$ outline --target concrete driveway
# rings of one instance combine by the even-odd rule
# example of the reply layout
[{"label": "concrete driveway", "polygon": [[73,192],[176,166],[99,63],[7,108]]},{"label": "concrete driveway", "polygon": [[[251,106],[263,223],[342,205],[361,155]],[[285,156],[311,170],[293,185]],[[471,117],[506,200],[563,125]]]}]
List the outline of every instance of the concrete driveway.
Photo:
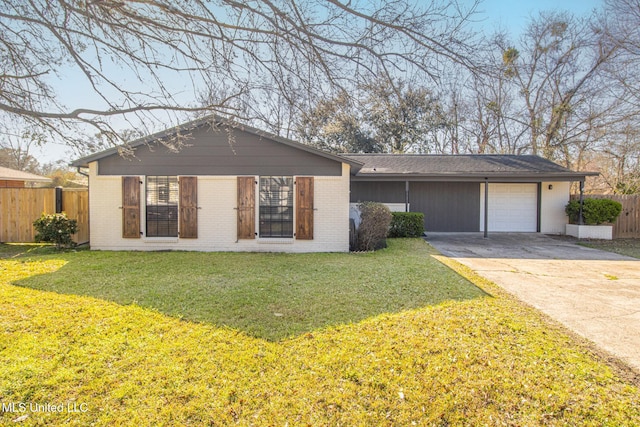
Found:
[{"label": "concrete driveway", "polygon": [[503,288],[523,301],[545,313],[625,362],[640,373],[640,260],[580,246],[567,238],[553,237],[530,233],[494,233],[485,239],[481,233],[430,233],[426,240],[443,254],[460,262]]}]

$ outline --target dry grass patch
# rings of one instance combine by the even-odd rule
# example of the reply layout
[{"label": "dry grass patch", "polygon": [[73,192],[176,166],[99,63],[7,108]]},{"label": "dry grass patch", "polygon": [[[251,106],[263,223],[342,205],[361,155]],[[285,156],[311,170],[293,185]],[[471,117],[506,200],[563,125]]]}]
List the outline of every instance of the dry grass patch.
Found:
[{"label": "dry grass patch", "polygon": [[0,403],[31,402],[82,407],[86,412],[64,413],[0,413],[0,425],[26,415],[22,425],[138,425],[465,425],[633,425],[640,417],[640,393],[634,385],[625,382],[559,329],[549,326],[541,315],[500,294],[377,315],[363,321],[314,330],[279,343],[254,338],[236,330],[180,320],[134,304],[125,306],[89,297],[60,294],[14,286],[12,282],[65,269],[73,259],[0,260]]},{"label": "dry grass patch", "polygon": [[616,253],[636,258],[640,258],[640,239],[616,239],[614,240],[603,240],[581,241],[578,243],[584,246]]}]

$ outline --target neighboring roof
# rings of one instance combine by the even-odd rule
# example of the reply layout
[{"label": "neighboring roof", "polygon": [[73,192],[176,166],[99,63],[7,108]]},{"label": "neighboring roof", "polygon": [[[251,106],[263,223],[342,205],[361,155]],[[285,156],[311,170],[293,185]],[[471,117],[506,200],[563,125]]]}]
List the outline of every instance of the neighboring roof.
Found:
[{"label": "neighboring roof", "polygon": [[49,182],[52,180],[46,177],[30,173],[12,169],[4,167],[0,167],[0,180],[15,181],[20,181],[43,182]]},{"label": "neighboring roof", "polygon": [[[176,134],[179,132],[189,132],[201,127],[218,125],[227,126],[264,138],[329,159],[342,163],[349,163],[352,167],[352,173],[358,170],[363,165],[359,161],[346,158],[326,152],[304,144],[246,125],[240,124],[224,118],[212,115],[191,121],[133,141],[128,144],[126,148],[133,148],[153,142]],[[71,163],[71,166],[82,167],[87,167],[89,163],[115,154],[119,154],[123,147],[113,147],[108,149],[76,160]]]},{"label": "neighboring roof", "polygon": [[355,179],[371,180],[376,179],[402,179],[413,178],[427,180],[463,180],[482,181],[486,179],[495,181],[500,179],[511,180],[517,179],[526,180],[546,179],[551,180],[584,180],[586,176],[596,176],[597,172],[578,172],[572,171],[546,159],[533,155],[428,155],[406,154],[345,154],[344,158],[365,163],[356,175]]}]

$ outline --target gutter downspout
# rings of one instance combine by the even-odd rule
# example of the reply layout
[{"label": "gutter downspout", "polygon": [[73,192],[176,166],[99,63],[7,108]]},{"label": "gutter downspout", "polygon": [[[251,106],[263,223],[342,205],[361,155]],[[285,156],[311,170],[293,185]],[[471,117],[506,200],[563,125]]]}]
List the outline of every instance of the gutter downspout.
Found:
[{"label": "gutter downspout", "polygon": [[82,172],[82,167],[78,166],[77,165],[76,170],[77,173],[86,177],[89,178],[89,174],[87,173]]}]

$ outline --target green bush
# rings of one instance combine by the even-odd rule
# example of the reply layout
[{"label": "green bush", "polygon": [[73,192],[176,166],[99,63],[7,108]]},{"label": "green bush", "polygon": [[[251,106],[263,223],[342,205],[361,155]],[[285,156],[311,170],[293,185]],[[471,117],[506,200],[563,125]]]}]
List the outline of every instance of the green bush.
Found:
[{"label": "green bush", "polygon": [[360,217],[361,221],[357,231],[357,250],[364,251],[369,251],[381,249],[386,247],[386,239],[391,221],[391,213],[388,207],[381,203],[371,202],[364,202],[359,205]]},{"label": "green bush", "polygon": [[57,248],[60,249],[64,247],[73,247],[76,243],[71,239],[71,235],[77,232],[77,221],[74,219],[68,219],[64,213],[56,214],[44,214],[32,224],[37,232],[35,239],[38,242],[48,242],[55,243]]},{"label": "green bush", "polygon": [[579,222],[579,211],[580,207],[579,202],[578,200],[571,200],[565,207],[565,211],[567,215],[569,218],[569,223],[574,224],[578,224]]},{"label": "green bush", "polygon": [[389,237],[393,238],[398,237],[404,238],[409,237],[421,237],[424,232],[424,214],[417,212],[392,212],[392,219],[389,232]]},{"label": "green bush", "polygon": [[[613,223],[621,213],[622,207],[621,203],[608,199],[595,199],[587,198],[583,200],[583,210],[582,212],[583,224],[588,225],[597,225],[605,223]],[[577,200],[572,200],[566,205],[565,211],[569,217],[570,223],[575,224],[579,223],[580,202]]]}]

